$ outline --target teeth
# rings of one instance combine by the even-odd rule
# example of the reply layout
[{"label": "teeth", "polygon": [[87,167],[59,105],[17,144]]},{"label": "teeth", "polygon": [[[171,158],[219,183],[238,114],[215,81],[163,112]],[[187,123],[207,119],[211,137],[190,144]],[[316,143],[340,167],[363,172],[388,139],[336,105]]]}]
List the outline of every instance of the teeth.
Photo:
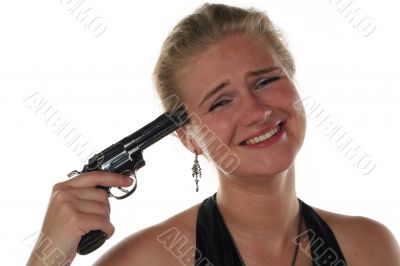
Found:
[{"label": "teeth", "polygon": [[257,137],[252,138],[246,141],[245,144],[255,144],[266,140],[270,138],[276,134],[280,130],[280,126],[278,124],[277,126],[268,132],[264,134]]}]

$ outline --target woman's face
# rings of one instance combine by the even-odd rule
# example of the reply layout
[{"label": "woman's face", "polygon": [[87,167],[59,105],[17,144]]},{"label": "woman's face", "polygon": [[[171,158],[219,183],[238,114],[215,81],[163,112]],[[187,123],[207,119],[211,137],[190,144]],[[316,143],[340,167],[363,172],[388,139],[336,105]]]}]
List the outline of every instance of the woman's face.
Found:
[{"label": "woman's face", "polygon": [[[239,163],[234,170],[229,169],[230,176],[243,176],[264,177],[268,175],[274,175],[286,170],[291,166],[297,153],[301,147],[304,139],[306,123],[300,98],[294,85],[280,64],[268,50],[266,43],[260,39],[250,39],[243,35],[237,34],[226,37],[190,59],[184,65],[176,74],[175,79],[183,101],[188,107],[188,111],[202,120],[190,119],[196,122],[185,129],[192,143],[197,151],[201,151],[218,166],[218,170],[224,170],[220,159],[229,153],[237,156]],[[251,145],[242,143],[253,136],[260,136],[274,128],[279,123],[285,123],[278,133],[265,142]],[[180,137],[188,148],[188,139],[182,139],[182,128]],[[217,144],[221,149],[216,151]],[[216,88],[220,89],[210,94]]]}]

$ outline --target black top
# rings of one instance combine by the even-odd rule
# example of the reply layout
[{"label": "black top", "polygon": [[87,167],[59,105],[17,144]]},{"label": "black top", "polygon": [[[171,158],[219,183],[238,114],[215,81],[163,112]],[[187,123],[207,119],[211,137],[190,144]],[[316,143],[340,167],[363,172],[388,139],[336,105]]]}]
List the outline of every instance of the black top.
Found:
[{"label": "black top", "polygon": [[[231,235],[216,204],[216,197],[217,193],[215,193],[203,201],[198,211],[196,226],[196,241],[195,266],[242,266],[242,264]],[[306,248],[301,246],[301,239],[307,235],[310,242],[313,266],[343,266],[347,265],[340,248],[332,231],[329,227],[315,211],[313,208],[298,199],[302,210],[303,217],[307,230],[303,230],[300,236],[300,242],[299,253]]]}]

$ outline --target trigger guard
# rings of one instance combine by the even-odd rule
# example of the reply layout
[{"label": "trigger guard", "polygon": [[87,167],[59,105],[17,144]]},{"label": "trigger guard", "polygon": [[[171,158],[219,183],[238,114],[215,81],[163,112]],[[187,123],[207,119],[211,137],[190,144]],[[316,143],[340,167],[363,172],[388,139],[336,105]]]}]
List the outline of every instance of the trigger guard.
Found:
[{"label": "trigger guard", "polygon": [[111,191],[109,191],[109,196],[119,200],[122,199],[123,199],[129,196],[136,190],[137,186],[137,179],[134,172],[130,170],[126,170],[120,174],[128,176],[132,178],[134,183],[134,187],[131,189],[130,190],[119,187],[117,187],[118,189],[126,194],[122,196],[117,196],[113,195]]}]

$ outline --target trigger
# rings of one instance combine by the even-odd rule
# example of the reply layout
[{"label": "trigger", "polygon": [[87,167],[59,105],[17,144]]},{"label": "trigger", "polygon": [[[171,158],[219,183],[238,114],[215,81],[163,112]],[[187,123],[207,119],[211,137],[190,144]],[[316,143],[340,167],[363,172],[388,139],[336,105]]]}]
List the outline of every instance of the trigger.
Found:
[{"label": "trigger", "polygon": [[[120,174],[128,176],[134,180],[132,181],[136,183],[136,177],[133,171],[129,170],[126,170],[124,171]],[[130,190],[124,188],[118,187],[119,190],[125,193],[129,193]],[[136,187],[136,184],[135,185]]]},{"label": "trigger", "polygon": [[133,179],[133,183],[131,186],[133,185],[133,188],[129,190],[121,187],[117,187],[117,189],[127,194],[124,195],[122,196],[117,196],[113,195],[110,191],[111,196],[117,199],[123,199],[127,197],[133,193],[136,190],[137,186],[137,180],[135,174],[135,172],[131,170],[126,170],[120,173],[123,175],[125,175],[130,177]]}]

